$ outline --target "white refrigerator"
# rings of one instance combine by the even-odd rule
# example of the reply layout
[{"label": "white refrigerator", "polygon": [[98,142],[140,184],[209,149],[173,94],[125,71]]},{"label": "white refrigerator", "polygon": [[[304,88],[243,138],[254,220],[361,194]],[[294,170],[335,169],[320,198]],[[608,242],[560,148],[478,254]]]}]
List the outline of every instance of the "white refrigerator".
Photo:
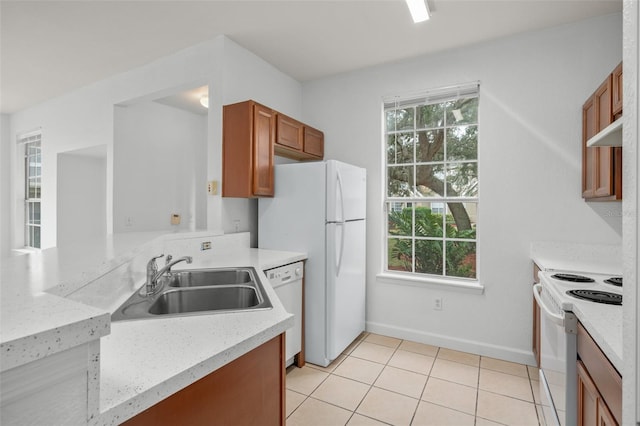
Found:
[{"label": "white refrigerator", "polygon": [[365,265],[366,169],[333,160],[320,162],[283,164],[275,166],[275,197],[259,199],[258,244],[260,248],[305,252],[309,256],[305,266],[305,359],[314,364],[326,366],[337,357],[365,328]]}]

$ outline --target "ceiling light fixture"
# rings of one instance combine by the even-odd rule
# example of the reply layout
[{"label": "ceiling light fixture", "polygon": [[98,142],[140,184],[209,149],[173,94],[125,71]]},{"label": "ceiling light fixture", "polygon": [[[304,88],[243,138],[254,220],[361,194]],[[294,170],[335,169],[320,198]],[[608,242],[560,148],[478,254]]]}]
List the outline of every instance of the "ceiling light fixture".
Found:
[{"label": "ceiling light fixture", "polygon": [[430,14],[427,2],[427,0],[405,0],[412,16],[414,23],[424,22],[430,18]]},{"label": "ceiling light fixture", "polygon": [[208,95],[202,95],[200,99],[200,103],[203,107],[208,108],[209,106],[209,102]]}]

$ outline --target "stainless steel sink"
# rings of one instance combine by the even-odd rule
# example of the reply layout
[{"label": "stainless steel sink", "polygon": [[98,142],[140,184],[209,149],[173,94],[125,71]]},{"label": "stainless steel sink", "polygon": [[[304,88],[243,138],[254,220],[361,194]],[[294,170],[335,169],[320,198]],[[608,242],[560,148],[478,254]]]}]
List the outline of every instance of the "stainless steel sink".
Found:
[{"label": "stainless steel sink", "polygon": [[198,270],[180,271],[172,272],[172,276],[168,285],[175,287],[194,287],[220,285],[239,284],[249,283],[255,280],[255,276],[250,268],[229,268],[225,269],[218,269]]},{"label": "stainless steel sink", "polygon": [[244,267],[242,268],[208,269],[200,270],[184,270],[172,272],[170,276],[164,277],[158,281],[163,287],[158,293],[152,296],[147,296],[142,292],[136,292],[112,314],[112,321],[169,317],[202,314],[223,313],[271,309],[272,305],[264,289],[253,268]]},{"label": "stainless steel sink", "polygon": [[170,290],[160,294],[149,308],[149,313],[156,315],[176,314],[189,312],[193,312],[217,310],[232,310],[249,309],[259,305],[260,301],[255,288],[251,286],[239,285],[231,286],[190,288],[186,289]]}]

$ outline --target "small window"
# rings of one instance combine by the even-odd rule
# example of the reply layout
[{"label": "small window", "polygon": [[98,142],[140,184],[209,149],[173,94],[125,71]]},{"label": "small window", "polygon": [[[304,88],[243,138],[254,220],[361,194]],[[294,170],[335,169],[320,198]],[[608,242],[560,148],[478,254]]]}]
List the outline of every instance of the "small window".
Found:
[{"label": "small window", "polygon": [[42,166],[41,143],[41,134],[37,133],[19,138],[19,143],[24,145],[24,151],[25,201],[25,246],[35,248],[41,248],[41,200]]},{"label": "small window", "polygon": [[387,213],[386,228],[385,271],[432,276],[477,280],[476,250],[477,246],[478,172],[478,84],[427,92],[419,97],[397,98],[384,103],[385,125],[385,162],[386,176],[385,209]]}]

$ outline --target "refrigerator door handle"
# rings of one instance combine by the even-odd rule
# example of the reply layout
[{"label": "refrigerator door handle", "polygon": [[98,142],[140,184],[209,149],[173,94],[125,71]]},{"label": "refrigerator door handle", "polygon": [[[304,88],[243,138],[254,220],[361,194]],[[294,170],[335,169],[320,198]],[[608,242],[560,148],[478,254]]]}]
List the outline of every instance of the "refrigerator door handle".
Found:
[{"label": "refrigerator door handle", "polygon": [[339,198],[341,215],[337,222],[344,222],[345,220],[344,207],[344,194],[341,175],[339,169],[336,169],[337,182],[338,188],[340,194]]},{"label": "refrigerator door handle", "polygon": [[337,278],[340,274],[341,267],[344,253],[345,233],[345,223],[343,222],[338,222],[340,223],[336,223],[336,230],[340,229],[341,235],[340,250],[339,255],[336,260],[336,276]]}]

